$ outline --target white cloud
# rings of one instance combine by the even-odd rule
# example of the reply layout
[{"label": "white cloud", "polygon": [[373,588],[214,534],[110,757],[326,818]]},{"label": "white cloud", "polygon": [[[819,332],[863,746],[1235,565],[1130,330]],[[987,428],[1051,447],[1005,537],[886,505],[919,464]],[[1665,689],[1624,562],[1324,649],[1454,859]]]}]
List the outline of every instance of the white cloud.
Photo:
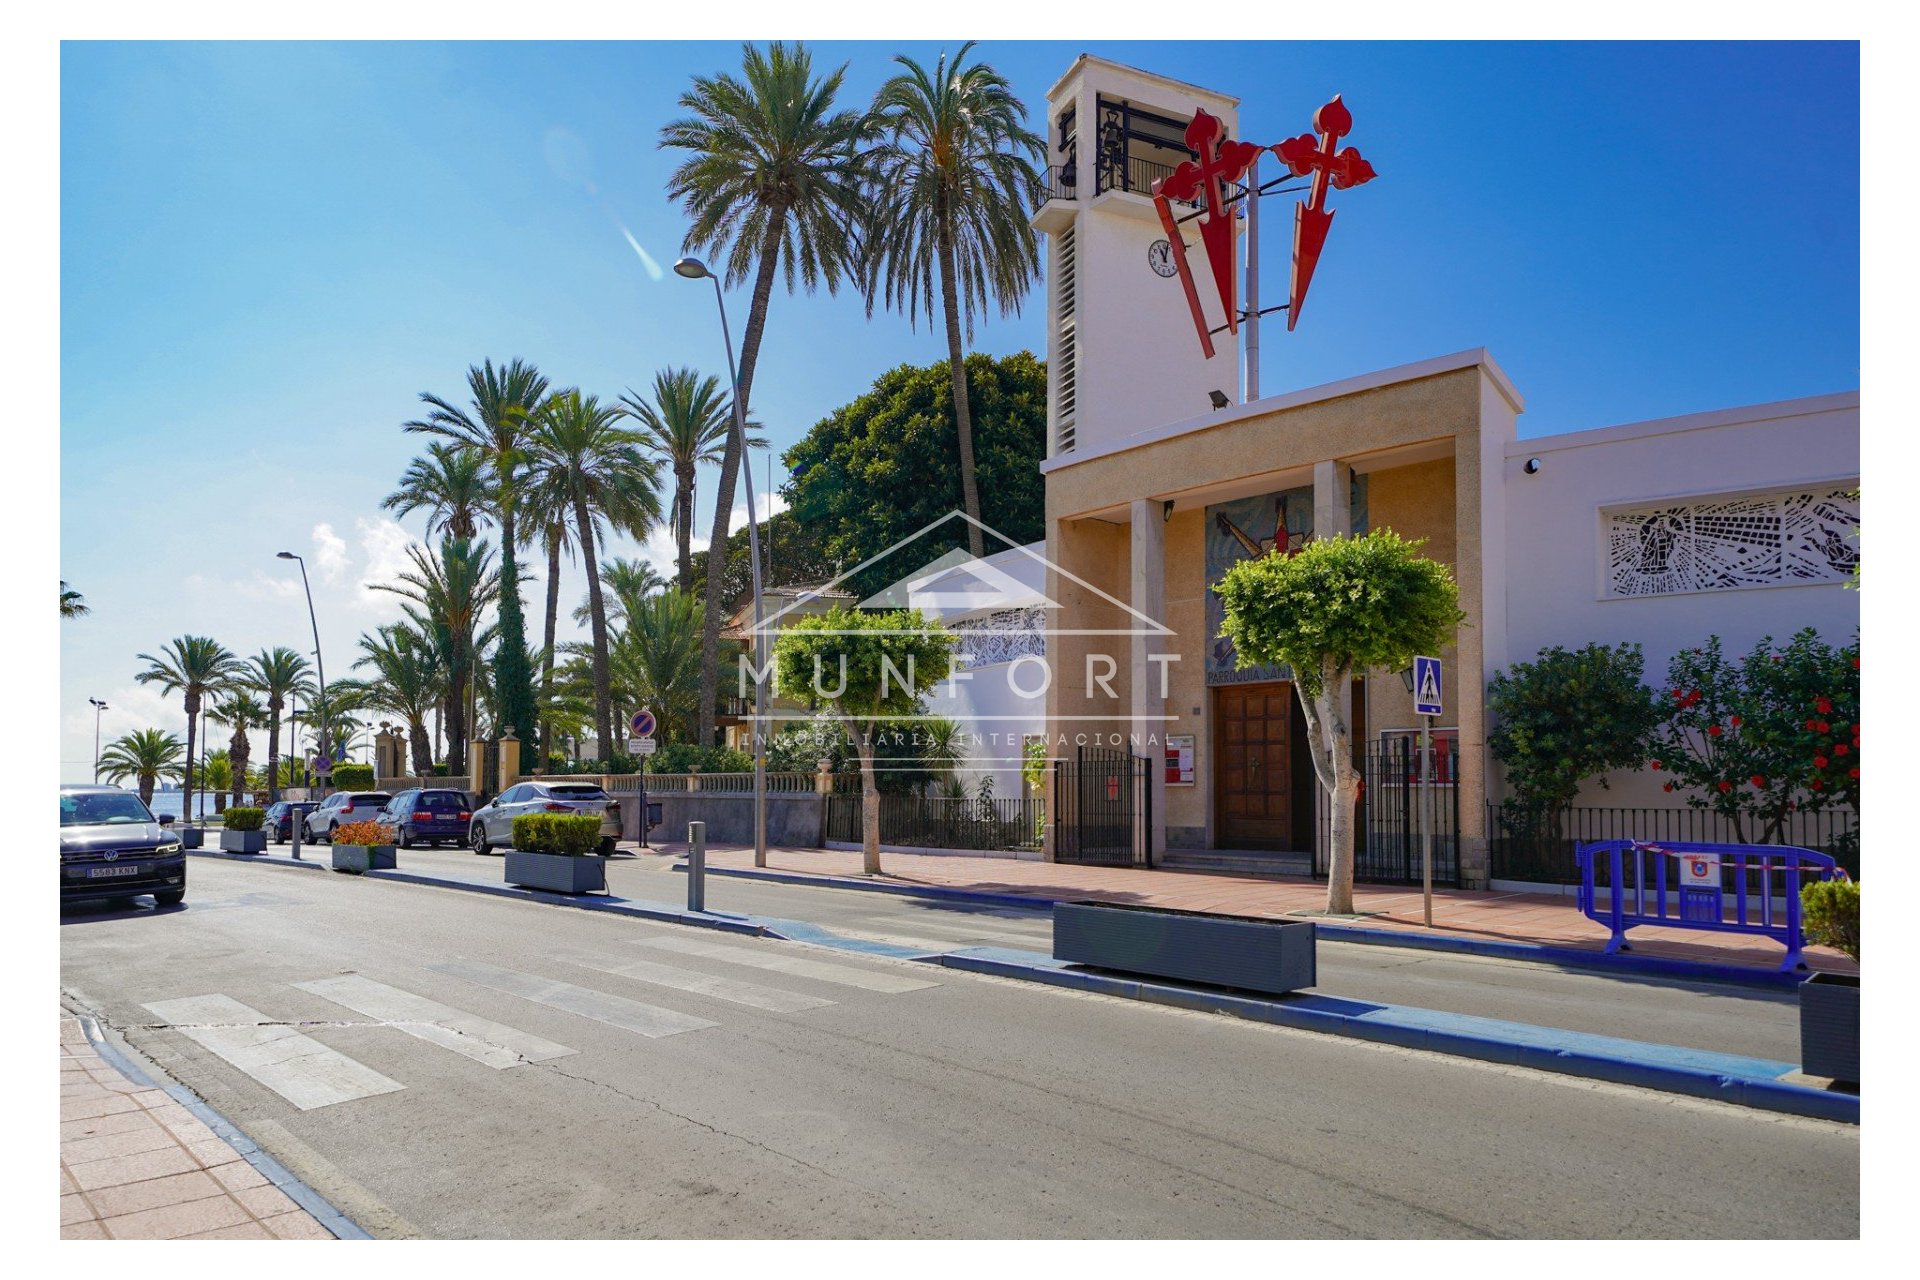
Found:
[{"label": "white cloud", "polygon": [[[756,493],[756,514],[762,522],[775,514],[787,510],[789,505],[785,497],[777,491],[771,494]],[[738,532],[747,526],[747,509],[745,503],[741,502],[735,505],[730,516],[729,533]]]},{"label": "white cloud", "polygon": [[358,587],[353,602],[355,607],[366,611],[399,615],[398,597],[389,592],[372,590],[372,586],[391,584],[412,567],[408,549],[422,544],[393,518],[361,518],[356,521],[359,548],[366,562],[358,577]]},{"label": "white cloud", "polygon": [[324,583],[336,585],[345,580],[349,568],[346,542],[335,533],[331,523],[323,522],[314,526],[312,533],[316,572]]}]

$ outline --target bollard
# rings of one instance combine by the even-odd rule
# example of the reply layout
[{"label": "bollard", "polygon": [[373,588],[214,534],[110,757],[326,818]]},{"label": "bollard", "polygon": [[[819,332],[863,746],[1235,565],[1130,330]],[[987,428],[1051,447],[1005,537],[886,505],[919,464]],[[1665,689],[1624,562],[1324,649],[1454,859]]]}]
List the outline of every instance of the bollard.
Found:
[{"label": "bollard", "polygon": [[290,824],[291,838],[291,857],[295,860],[301,860],[301,842],[302,820],[303,815],[296,810],[291,816]]},{"label": "bollard", "polygon": [[704,912],[705,832],[705,822],[695,821],[689,823],[688,832],[689,846],[687,868],[687,909],[691,912]]}]

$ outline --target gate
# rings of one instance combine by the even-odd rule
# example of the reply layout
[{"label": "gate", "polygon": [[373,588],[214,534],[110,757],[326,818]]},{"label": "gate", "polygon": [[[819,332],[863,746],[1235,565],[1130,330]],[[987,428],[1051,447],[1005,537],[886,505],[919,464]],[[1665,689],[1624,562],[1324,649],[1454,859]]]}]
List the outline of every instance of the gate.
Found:
[{"label": "gate", "polygon": [[[1420,835],[1420,762],[1414,739],[1402,738],[1366,754],[1355,855],[1355,881],[1417,884],[1422,882],[1422,851]],[[1434,741],[1432,822],[1433,881],[1436,885],[1459,886],[1458,744],[1453,739]]]},{"label": "gate", "polygon": [[1120,749],[1081,747],[1074,759],[1054,762],[1054,843],[1056,861],[1079,864],[1152,866],[1149,836],[1152,819],[1149,769],[1155,762]]},{"label": "gate", "polygon": [[482,768],[481,781],[481,795],[489,800],[498,795],[500,788],[500,756],[498,739],[488,739],[479,745]]}]

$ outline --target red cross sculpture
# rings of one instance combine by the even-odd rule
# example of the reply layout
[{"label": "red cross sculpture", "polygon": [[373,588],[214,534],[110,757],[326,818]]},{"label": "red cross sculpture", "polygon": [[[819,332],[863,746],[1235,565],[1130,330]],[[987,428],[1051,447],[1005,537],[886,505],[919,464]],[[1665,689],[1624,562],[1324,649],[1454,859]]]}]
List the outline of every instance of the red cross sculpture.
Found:
[{"label": "red cross sculpture", "polygon": [[1184,135],[1188,146],[1201,159],[1183,162],[1167,177],[1152,184],[1154,197],[1207,358],[1214,355],[1211,340],[1197,297],[1186,258],[1184,242],[1173,220],[1169,202],[1175,200],[1191,203],[1202,196],[1205,210],[1199,224],[1229,332],[1237,333],[1239,319],[1235,269],[1235,212],[1229,208],[1224,183],[1241,179],[1264,148],[1246,142],[1224,138],[1224,122],[1203,110],[1197,110]]},{"label": "red cross sculpture", "polygon": [[1325,208],[1328,186],[1343,190],[1362,184],[1377,176],[1372,166],[1352,146],[1336,152],[1337,141],[1352,130],[1353,118],[1338,94],[1314,115],[1313,126],[1319,138],[1310,133],[1285,140],[1271,148],[1296,176],[1314,175],[1307,200],[1297,204],[1287,327],[1294,330],[1334,214]]}]

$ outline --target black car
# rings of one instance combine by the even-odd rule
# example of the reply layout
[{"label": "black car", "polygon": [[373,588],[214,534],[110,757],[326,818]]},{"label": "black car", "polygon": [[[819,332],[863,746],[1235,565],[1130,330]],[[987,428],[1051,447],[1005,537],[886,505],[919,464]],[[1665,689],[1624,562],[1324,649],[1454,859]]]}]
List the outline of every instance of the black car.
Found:
[{"label": "black car", "polygon": [[464,791],[445,789],[414,789],[397,793],[375,820],[394,829],[396,842],[400,848],[411,848],[417,845],[465,844],[472,807],[468,795]]},{"label": "black car", "polygon": [[61,847],[61,906],[76,902],[120,899],[151,893],[159,907],[178,905],[185,898],[185,857],[179,837],[170,830],[172,815],[157,819],[137,795],[115,787],[70,785],[60,787]]},{"label": "black car", "polygon": [[286,843],[291,840],[293,831],[292,825],[296,818],[302,818],[318,806],[318,802],[302,801],[279,801],[271,805],[266,812],[262,829],[269,833],[269,840],[274,843]]}]

